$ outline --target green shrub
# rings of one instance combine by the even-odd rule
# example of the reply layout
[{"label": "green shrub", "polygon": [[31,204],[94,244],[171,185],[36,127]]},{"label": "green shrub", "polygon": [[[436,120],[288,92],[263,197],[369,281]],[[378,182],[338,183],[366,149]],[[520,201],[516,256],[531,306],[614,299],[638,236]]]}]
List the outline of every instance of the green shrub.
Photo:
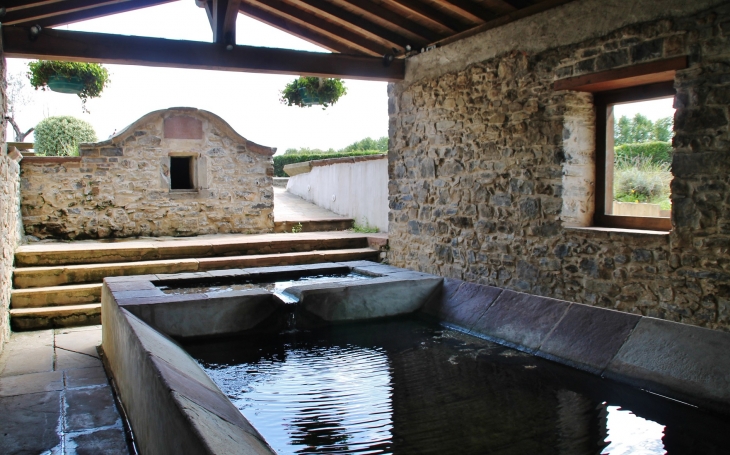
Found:
[{"label": "green shrub", "polygon": [[670,184],[672,177],[669,163],[656,163],[645,157],[637,157],[633,159],[623,159],[618,161],[614,169],[614,199],[621,202],[648,202],[655,203],[661,200],[667,199],[670,192]]},{"label": "green shrub", "polygon": [[273,156],[274,166],[274,175],[277,177],[285,177],[289,176],[283,170],[284,166],[289,164],[308,161],[356,156],[382,154],[382,152],[377,150],[372,150],[368,151],[361,151],[345,153],[295,153]]},{"label": "green shrub", "polygon": [[84,142],[94,142],[98,139],[93,128],[89,123],[71,116],[59,116],[57,117],[50,117],[39,122],[35,129],[34,136],[34,148],[37,154],[48,156],[78,156],[78,144]]},{"label": "green shrub", "polygon": [[627,159],[631,160],[636,158],[647,159],[654,163],[664,163],[671,164],[672,158],[672,146],[670,142],[653,141],[655,142],[632,143],[617,146],[613,149],[616,162]]}]

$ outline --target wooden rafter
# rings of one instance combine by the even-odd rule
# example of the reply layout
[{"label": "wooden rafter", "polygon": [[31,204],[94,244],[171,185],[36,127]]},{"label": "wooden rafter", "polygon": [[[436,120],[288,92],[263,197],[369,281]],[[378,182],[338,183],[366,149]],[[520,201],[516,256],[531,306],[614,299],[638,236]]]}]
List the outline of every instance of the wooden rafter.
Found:
[{"label": "wooden rafter", "polygon": [[425,26],[409,19],[371,0],[339,0],[338,3],[342,3],[350,5],[376,18],[415,36],[416,38],[411,45],[419,47],[438,40],[445,36]]},{"label": "wooden rafter", "polygon": [[239,11],[243,14],[264,23],[331,51],[347,54],[356,54],[362,51],[357,49],[321,33],[280,16],[275,15],[257,6],[242,2],[239,7]]},{"label": "wooden rafter", "polygon": [[[119,2],[109,3],[104,2],[101,6],[70,12],[67,9],[54,15],[35,20],[27,20],[15,22],[13,25],[31,26],[37,24],[43,27],[54,27],[105,16],[154,6],[169,3],[176,0],[128,0]],[[4,25],[8,25],[2,18],[0,20]],[[66,2],[57,2],[60,4]]]},{"label": "wooden rafter", "polygon": [[404,9],[415,13],[428,20],[454,32],[460,32],[470,28],[469,24],[458,20],[446,14],[441,10],[437,9],[426,3],[418,0],[389,0],[394,4]]},{"label": "wooden rafter", "polygon": [[339,54],[296,51],[287,49],[265,48],[249,46],[235,46],[230,50],[216,44],[193,41],[171,40],[166,39],[47,29],[31,41],[29,28],[13,26],[2,27],[4,51],[6,57],[91,62],[245,72],[303,75],[385,81],[396,81],[404,79],[405,61],[396,59],[386,66],[382,58]]},{"label": "wooden rafter", "polygon": [[481,24],[489,20],[494,19],[497,15],[492,11],[487,9],[471,0],[443,0],[440,3],[444,9],[469,21],[476,25]]},{"label": "wooden rafter", "polygon": [[354,47],[360,51],[373,56],[381,56],[391,51],[388,46],[368,38],[336,23],[328,21],[309,12],[301,10],[284,1],[276,0],[267,0],[264,2],[253,0],[243,0],[246,4],[264,9],[275,15],[280,16],[297,23],[303,27],[319,31],[329,36],[333,39],[346,44],[350,47]]},{"label": "wooden rafter", "polygon": [[37,0],[33,1],[19,0],[6,0],[1,3],[6,9],[7,12],[19,10],[27,8],[31,8],[39,6],[46,5],[54,3],[62,2],[64,0]]},{"label": "wooden rafter", "polygon": [[126,2],[128,0],[82,0],[73,2],[72,6],[65,2],[58,2],[43,4],[37,4],[36,6],[19,9],[15,9],[11,11],[7,11],[5,15],[1,20],[3,25],[13,25],[25,22],[35,22],[45,18],[56,16],[60,14],[73,13],[103,6]]},{"label": "wooden rafter", "polygon": [[352,29],[356,29],[386,41],[402,49],[406,46],[410,44],[408,39],[403,36],[377,24],[368,20],[362,16],[351,12],[328,1],[324,0],[297,0],[296,4],[306,5],[309,9],[314,10],[342,24],[346,25]]}]

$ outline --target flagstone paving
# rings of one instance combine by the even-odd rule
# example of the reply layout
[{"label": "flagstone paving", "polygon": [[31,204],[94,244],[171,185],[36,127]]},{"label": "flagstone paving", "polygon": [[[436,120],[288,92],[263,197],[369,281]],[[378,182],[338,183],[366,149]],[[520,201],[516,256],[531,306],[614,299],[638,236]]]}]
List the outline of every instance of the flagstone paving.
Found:
[{"label": "flagstone paving", "polygon": [[0,355],[0,453],[7,455],[20,454],[124,454],[130,453],[121,418],[116,406],[109,383],[96,348],[101,342],[101,325],[68,329],[46,330],[13,334]]}]

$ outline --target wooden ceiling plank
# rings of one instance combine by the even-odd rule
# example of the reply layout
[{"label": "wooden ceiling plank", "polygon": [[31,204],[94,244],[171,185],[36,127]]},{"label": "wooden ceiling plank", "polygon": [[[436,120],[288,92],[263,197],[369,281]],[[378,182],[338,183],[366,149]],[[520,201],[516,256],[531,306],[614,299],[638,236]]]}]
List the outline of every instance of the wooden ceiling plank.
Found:
[{"label": "wooden ceiling plank", "polygon": [[6,12],[14,11],[41,6],[64,1],[65,0],[38,0],[34,1],[18,0],[6,0],[2,2],[2,6],[6,7]]},{"label": "wooden ceiling plank", "polygon": [[231,50],[212,43],[61,30],[46,29],[33,40],[29,40],[29,27],[8,26],[2,28],[5,57],[90,62],[229,71],[277,74],[307,75],[323,77],[336,77],[380,81],[398,81],[404,79],[405,61],[397,59],[385,66],[382,58],[328,53],[307,52],[282,49],[245,46],[236,46]]},{"label": "wooden ceiling plank", "polygon": [[26,21],[14,25],[20,26],[31,26],[37,24],[45,28],[49,28],[105,16],[144,8],[172,2],[177,0],[129,0],[121,3],[115,3],[75,12],[56,15],[35,21]]},{"label": "wooden ceiling plank", "polygon": [[442,11],[431,6],[419,0],[390,0],[391,2],[400,6],[405,9],[409,10],[429,20],[455,32],[461,32],[469,29],[469,24],[467,24],[449,16]]},{"label": "wooden ceiling plank", "polygon": [[488,8],[493,11],[498,15],[508,14],[518,9],[511,4],[504,0],[482,0],[482,4]]},{"label": "wooden ceiling plank", "polygon": [[385,21],[424,39],[411,44],[420,47],[444,37],[437,32],[408,19],[401,15],[370,0],[340,0],[343,2],[377,17]]},{"label": "wooden ceiling plank", "polygon": [[380,56],[390,52],[390,48],[367,38],[335,23],[326,20],[311,13],[279,0],[268,0],[261,2],[246,0],[246,3],[261,7],[275,14],[281,14],[307,28],[315,28],[344,41],[348,42],[360,49],[369,55]]},{"label": "wooden ceiling plank", "polygon": [[401,48],[401,52],[409,43],[409,40],[405,37],[374,23],[369,21],[364,17],[348,11],[325,0],[297,0],[298,3],[305,4],[340,21],[385,40]]},{"label": "wooden ceiling plank", "polygon": [[545,0],[540,3],[538,3],[526,8],[517,10],[511,13],[498,17],[498,18],[476,27],[456,34],[441,40],[432,44],[442,46],[483,32],[492,29],[502,26],[515,21],[562,5],[575,0]]},{"label": "wooden ceiling plank", "polygon": [[442,0],[438,2],[446,9],[464,18],[477,25],[483,24],[484,22],[495,19],[500,14],[483,7],[482,5],[471,0]]},{"label": "wooden ceiling plank", "polygon": [[358,54],[362,51],[352,47],[340,41],[323,34],[280,16],[272,14],[270,12],[246,3],[242,3],[239,7],[240,13],[267,24],[273,27],[298,37],[313,44],[317,45],[333,52],[348,54]]},{"label": "wooden ceiling plank", "polygon": [[27,22],[31,22],[61,14],[71,13],[108,5],[125,2],[130,0],[81,0],[72,2],[58,2],[41,5],[29,8],[19,9],[12,11],[7,11],[1,20],[3,25],[13,25]]}]

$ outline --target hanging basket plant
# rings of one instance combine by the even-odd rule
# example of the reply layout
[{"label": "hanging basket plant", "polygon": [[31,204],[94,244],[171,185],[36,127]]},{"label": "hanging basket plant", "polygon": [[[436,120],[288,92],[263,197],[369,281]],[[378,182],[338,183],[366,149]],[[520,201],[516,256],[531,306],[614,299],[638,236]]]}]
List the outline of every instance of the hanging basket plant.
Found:
[{"label": "hanging basket plant", "polygon": [[314,105],[322,105],[324,110],[329,106],[336,103],[341,97],[347,93],[346,87],[341,79],[331,78],[307,77],[300,77],[287,84],[281,94],[281,102],[289,106],[310,107]]},{"label": "hanging basket plant", "polygon": [[30,62],[28,75],[31,84],[34,88],[44,90],[48,89],[61,93],[77,94],[82,101],[82,107],[85,112],[87,98],[97,98],[110,81],[108,71],[102,65],[94,63],[65,62],[55,61],[40,61]]}]

